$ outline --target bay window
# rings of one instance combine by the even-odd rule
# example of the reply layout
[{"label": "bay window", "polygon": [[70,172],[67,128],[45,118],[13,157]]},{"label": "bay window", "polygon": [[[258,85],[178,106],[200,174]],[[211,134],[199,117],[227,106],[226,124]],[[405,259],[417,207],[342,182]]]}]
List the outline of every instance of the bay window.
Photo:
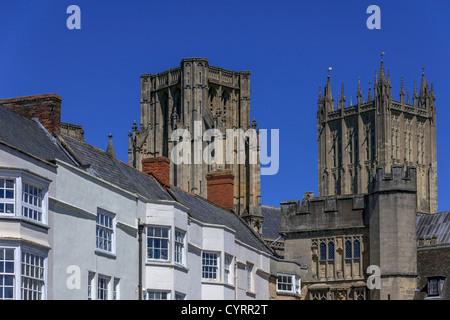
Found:
[{"label": "bay window", "polygon": [[27,300],[43,300],[46,296],[46,254],[32,249],[24,248],[20,246],[0,246],[0,300],[14,300],[18,299]]},{"label": "bay window", "polygon": [[47,224],[48,196],[48,189],[49,181],[44,178],[40,178],[36,176],[20,170],[0,170],[0,217],[10,217],[23,218],[27,220],[35,221],[40,223]]}]

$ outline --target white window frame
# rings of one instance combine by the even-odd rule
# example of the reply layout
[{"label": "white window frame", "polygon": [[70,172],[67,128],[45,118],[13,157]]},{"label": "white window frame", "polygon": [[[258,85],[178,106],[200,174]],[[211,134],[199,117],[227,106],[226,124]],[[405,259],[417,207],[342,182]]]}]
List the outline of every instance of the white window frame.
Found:
[{"label": "white window frame", "polygon": [[112,292],[112,300],[120,300],[121,296],[120,298],[120,279],[115,277],[114,279],[113,277],[113,284],[112,282],[113,287]]},{"label": "white window frame", "polygon": [[[42,205],[43,203],[43,196],[44,190],[38,186],[24,181],[22,181],[22,206],[21,211],[22,217],[41,222],[42,221],[43,211]],[[38,219],[31,217],[29,217],[34,214],[40,215],[40,218]],[[29,198],[34,199],[34,202],[38,201],[38,204],[30,203]],[[25,210],[29,212],[28,214],[24,214]],[[38,192],[38,195],[34,194],[34,192]]]},{"label": "white window frame", "polygon": [[232,255],[226,254],[225,253],[224,262],[224,282],[231,285],[234,285],[234,271],[233,264],[234,258]]},{"label": "white window frame", "polygon": [[[2,251],[0,257],[0,279],[2,284],[0,287],[0,300],[10,300],[5,298],[5,287],[12,288],[12,296],[11,300],[13,300],[16,298],[17,276],[16,273],[16,252],[17,250],[13,247],[9,247],[1,246],[0,249]],[[6,250],[12,250],[13,254],[12,260],[10,259],[6,259]],[[6,263],[10,264],[12,261],[13,267],[11,272],[6,272]],[[5,281],[7,276],[12,277],[12,284],[10,284]]]},{"label": "white window frame", "polygon": [[88,274],[88,300],[95,300],[96,298],[96,274],[93,272],[89,271]]},{"label": "white window frame", "polygon": [[439,279],[435,278],[433,278],[428,280],[428,296],[439,296]]},{"label": "white window frame", "polygon": [[254,264],[247,262],[246,266],[245,264],[246,278],[246,291],[249,292],[254,292]]},{"label": "white window frame", "polygon": [[[148,289],[147,288],[145,298],[146,296],[146,300],[171,300],[171,292],[168,290],[158,290]],[[165,294],[166,295],[166,299],[160,299],[162,298],[156,299],[150,299],[150,296],[151,292],[154,296],[156,295],[160,297],[161,297]]]},{"label": "white window frame", "polygon": [[[96,290],[97,296],[97,300],[109,300],[111,299],[111,277],[105,275],[99,274],[97,276],[97,282],[96,280],[97,286]],[[101,287],[100,285],[100,281],[106,281],[106,287]],[[102,299],[101,298],[100,290],[104,291],[103,294],[104,298]]]},{"label": "white window frame", "polygon": [[[29,293],[26,295],[33,295],[37,293],[43,296],[39,299],[29,299],[32,300],[43,300],[45,289],[46,283],[45,279],[46,269],[45,265],[46,263],[46,257],[41,254],[31,250],[21,250],[21,298],[24,300],[25,292]],[[36,284],[43,286],[39,291],[35,289]],[[41,265],[36,264],[36,259],[39,259]],[[42,275],[37,274],[41,268]],[[24,274],[24,269],[25,271],[26,274]]]},{"label": "white window frame", "polygon": [[[98,208],[97,212],[96,225],[96,252],[115,256],[116,252],[116,215],[112,213],[99,208]],[[111,233],[111,250],[104,249],[104,247],[99,247],[99,240],[103,240],[99,235],[100,231],[109,232]],[[106,218],[111,219],[111,226],[106,226],[103,224],[99,223],[99,217],[101,220],[101,216],[108,217]]]},{"label": "white window frame", "polygon": [[[296,279],[295,275],[282,273],[278,273],[277,276],[276,286],[276,290],[277,292],[290,293],[297,293],[299,292],[300,284],[300,279]],[[283,277],[290,278],[290,283],[285,282],[287,283],[282,282],[281,285],[289,285],[291,286],[291,290],[287,290],[281,289],[279,287],[280,283],[279,281],[279,277]]]},{"label": "white window frame", "polygon": [[40,291],[41,296],[39,300],[47,300],[47,286],[48,280],[47,276],[48,268],[48,256],[47,252],[30,246],[21,244],[19,241],[10,242],[8,241],[0,241],[0,249],[10,249],[14,250],[14,279],[13,300],[23,300],[24,298],[22,294],[23,281],[27,278],[31,278],[22,275],[22,254],[26,253],[38,256],[43,259],[43,264],[42,266],[43,270],[42,279],[34,279],[43,283],[42,284]]},{"label": "white window frame", "polygon": [[[0,213],[1,216],[12,216],[16,215],[17,207],[16,201],[17,197],[16,186],[16,180],[15,178],[7,177],[0,176],[0,188],[3,192],[3,196],[0,200],[0,204],[4,205],[2,210],[5,211]],[[7,188],[6,183],[9,179],[13,181],[12,193],[13,191],[13,198],[6,198],[6,191],[11,190],[11,188]],[[6,206],[8,205],[12,205],[13,207],[13,212],[6,212]]]},{"label": "white window frame", "polygon": [[[19,170],[0,170],[0,179],[14,180],[14,199],[4,199],[0,200],[1,203],[14,204],[14,213],[0,213],[0,217],[5,217],[18,218],[38,224],[48,226],[48,193],[50,181],[35,176]],[[40,190],[41,192],[41,206],[35,206],[30,204],[23,200],[24,198],[23,190],[25,185],[29,185]],[[28,217],[22,214],[24,208],[40,211],[41,218],[40,220]]]},{"label": "white window frame", "polygon": [[[174,262],[177,264],[184,266],[186,265],[186,233],[184,230],[178,229],[176,227],[174,234]],[[182,235],[182,242],[178,241],[177,237],[177,233]],[[181,256],[181,261],[176,261],[179,260],[178,256]],[[170,235],[170,229],[169,231],[169,237]],[[181,248],[181,252],[179,252],[180,250],[179,249]],[[170,238],[169,241],[170,243]]]},{"label": "white window frame", "polygon": [[[171,253],[171,227],[169,226],[157,225],[148,225],[147,228],[147,261],[152,262],[168,262],[170,261]],[[160,239],[167,240],[167,258],[162,258],[149,257],[149,250],[158,250],[156,249],[162,250],[161,247],[158,248],[154,246],[150,247],[149,247],[148,243],[150,238],[156,240]],[[149,229],[152,228],[157,228],[161,229],[161,236],[150,236],[149,233]],[[162,234],[162,229],[167,230],[167,237],[163,237]],[[161,257],[161,253],[160,256]]]},{"label": "white window frame", "polygon": [[[201,277],[203,281],[207,281],[216,282],[220,281],[220,254],[219,252],[211,251],[203,251],[202,254],[202,260]],[[215,259],[215,265],[209,264],[204,264],[205,260],[206,258],[208,262],[209,261],[214,261]],[[215,273],[215,277],[204,277],[205,274],[212,274]],[[211,257],[206,257],[203,255],[213,255],[216,257],[213,259],[209,258]],[[205,271],[204,268],[212,268],[212,270]]]}]

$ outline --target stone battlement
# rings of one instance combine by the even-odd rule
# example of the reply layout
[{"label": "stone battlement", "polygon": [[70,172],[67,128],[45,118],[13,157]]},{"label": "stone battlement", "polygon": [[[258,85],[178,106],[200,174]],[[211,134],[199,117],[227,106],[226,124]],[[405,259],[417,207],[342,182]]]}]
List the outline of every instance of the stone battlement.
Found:
[{"label": "stone battlement", "polygon": [[403,191],[416,192],[417,188],[416,175],[416,167],[407,167],[406,172],[402,166],[392,166],[389,173],[384,167],[379,167],[369,172],[369,193],[377,192],[382,191]]}]

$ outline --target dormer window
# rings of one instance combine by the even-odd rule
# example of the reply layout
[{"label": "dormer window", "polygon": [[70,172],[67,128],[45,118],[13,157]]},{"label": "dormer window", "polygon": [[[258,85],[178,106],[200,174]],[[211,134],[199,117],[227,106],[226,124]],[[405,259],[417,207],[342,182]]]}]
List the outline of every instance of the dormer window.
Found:
[{"label": "dormer window", "polygon": [[444,276],[429,276],[427,277],[428,281],[428,298],[432,299],[433,298],[441,298],[442,288],[443,290],[444,282],[446,277]]}]

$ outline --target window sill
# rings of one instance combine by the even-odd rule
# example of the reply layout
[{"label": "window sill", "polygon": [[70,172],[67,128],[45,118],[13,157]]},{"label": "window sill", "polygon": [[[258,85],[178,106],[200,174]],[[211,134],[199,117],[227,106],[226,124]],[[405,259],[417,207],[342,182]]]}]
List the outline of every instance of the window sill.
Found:
[{"label": "window sill", "polygon": [[278,291],[277,289],[276,294],[282,296],[301,297],[300,296],[300,294],[295,292],[289,291]]},{"label": "window sill", "polygon": [[115,259],[117,258],[115,254],[115,253],[110,252],[99,249],[96,249],[95,252],[95,254],[109,258]]},{"label": "window sill", "polygon": [[246,295],[249,296],[253,297],[254,299],[256,297],[256,293],[251,291],[246,291]]},{"label": "window sill", "polygon": [[47,224],[21,216],[17,216],[13,214],[0,214],[0,221],[3,220],[14,220],[12,221],[22,222],[36,226],[47,229],[51,229],[50,228]]},{"label": "window sill", "polygon": [[202,284],[211,285],[220,285],[226,287],[227,287],[234,290],[235,289],[235,285],[230,283],[225,282],[217,280],[213,280],[203,279],[201,281]]},{"label": "window sill", "polygon": [[218,280],[210,279],[202,279],[201,282],[202,284],[217,285],[224,285],[224,283]]},{"label": "window sill", "polygon": [[145,263],[146,266],[158,266],[167,267],[171,267],[184,271],[189,271],[189,270],[186,266],[168,261],[161,261],[147,260]]}]

